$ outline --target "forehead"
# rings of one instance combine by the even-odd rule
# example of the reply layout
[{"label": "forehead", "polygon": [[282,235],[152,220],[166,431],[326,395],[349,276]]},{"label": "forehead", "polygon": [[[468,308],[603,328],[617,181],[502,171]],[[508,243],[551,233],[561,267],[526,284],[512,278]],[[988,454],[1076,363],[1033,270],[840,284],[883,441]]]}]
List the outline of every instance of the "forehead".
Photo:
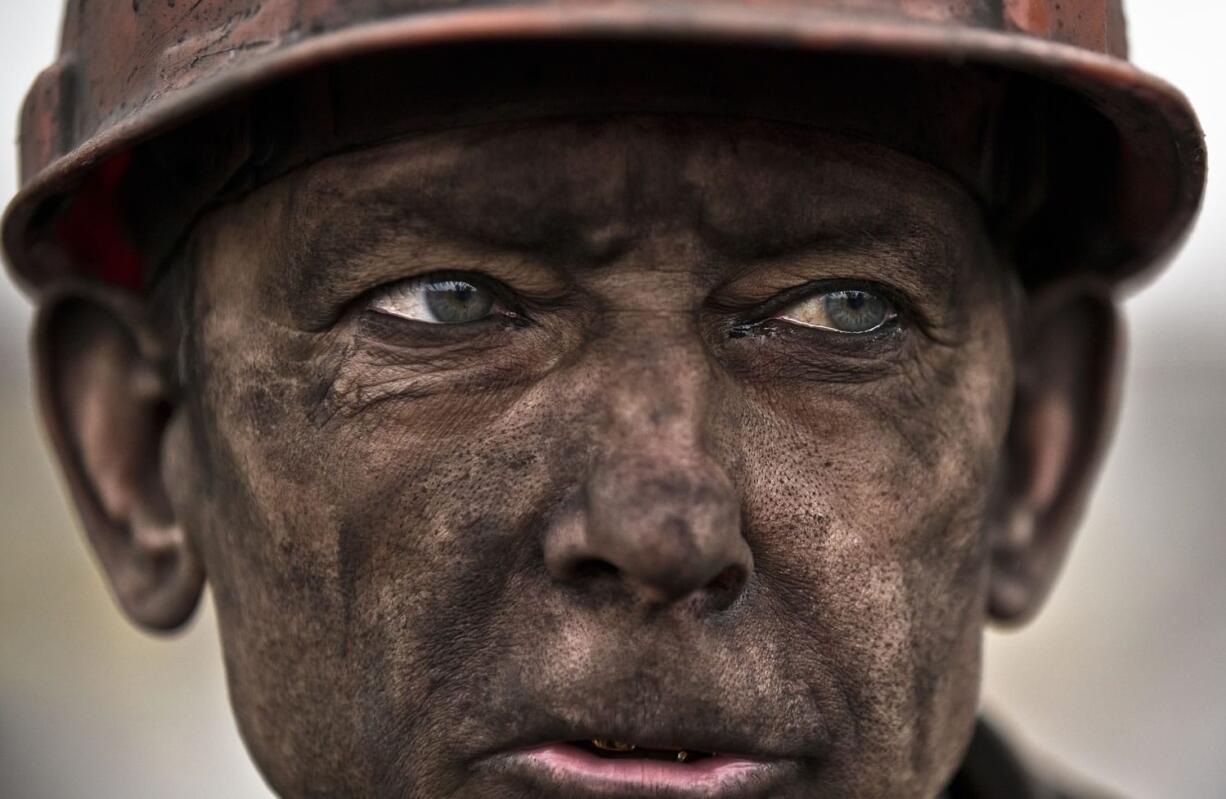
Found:
[{"label": "forehead", "polygon": [[589,257],[611,255],[637,237],[666,229],[691,231],[713,248],[738,254],[769,255],[812,244],[814,239],[906,232],[927,237],[980,218],[977,201],[945,172],[882,146],[799,125],[719,117],[683,116],[619,116],[493,124],[427,133],[317,161],[280,183],[284,244],[319,243],[339,235],[363,242],[426,231],[510,249],[583,249]]}]

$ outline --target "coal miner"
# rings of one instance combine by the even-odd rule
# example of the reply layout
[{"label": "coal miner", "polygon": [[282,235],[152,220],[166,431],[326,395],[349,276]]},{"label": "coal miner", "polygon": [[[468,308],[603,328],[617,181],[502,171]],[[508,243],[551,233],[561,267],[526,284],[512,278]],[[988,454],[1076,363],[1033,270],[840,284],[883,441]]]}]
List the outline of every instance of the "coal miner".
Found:
[{"label": "coal miner", "polygon": [[1120,0],[869,0],[478,2],[459,0],[146,0],[67,4],[61,59],[35,81],[21,118],[22,187],[5,216],[4,245],[13,276],[36,302],[35,361],[44,422],[84,528],[121,609],[140,627],[169,631],[187,622],[207,585],[217,610],[233,709],[249,752],[272,788],[285,797],[1011,798],[1060,797],[976,717],[984,628],[1022,623],[1039,609],[1060,568],[1111,433],[1122,349],[1117,301],[1170,256],[1198,210],[1206,161],[1197,118],[1178,91],[1128,64]]}]

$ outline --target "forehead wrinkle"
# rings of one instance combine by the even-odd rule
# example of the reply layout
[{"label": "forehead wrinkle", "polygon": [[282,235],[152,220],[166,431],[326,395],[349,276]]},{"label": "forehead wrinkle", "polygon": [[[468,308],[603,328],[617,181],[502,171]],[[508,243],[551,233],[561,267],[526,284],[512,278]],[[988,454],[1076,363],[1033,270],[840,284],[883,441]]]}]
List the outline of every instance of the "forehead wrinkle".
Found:
[{"label": "forehead wrinkle", "polygon": [[819,246],[856,246],[878,240],[939,239],[949,236],[950,218],[964,216],[969,202],[977,215],[979,206],[948,173],[882,145],[804,127],[758,125],[749,129],[752,135],[717,138],[686,165],[690,181],[704,189],[697,221],[704,239],[721,251],[744,260],[775,257]]},{"label": "forehead wrinkle", "polygon": [[699,221],[701,238],[713,249],[732,258],[744,261],[777,259],[806,252],[856,252],[894,251],[915,255],[932,256],[952,234],[948,220],[943,223],[914,214],[904,207],[882,207],[879,196],[876,202],[863,202],[845,195],[831,198],[830,202],[806,209],[776,207],[753,218],[748,213],[730,225],[706,213]]},{"label": "forehead wrinkle", "polygon": [[[535,125],[502,126],[465,132],[463,138],[443,143],[444,156],[420,180],[404,210],[446,232],[486,244],[517,249],[547,249],[558,246],[586,250],[599,256],[612,237],[625,230],[628,218],[641,210],[645,168],[642,143],[634,134],[634,127],[590,120],[584,123],[556,121]],[[392,178],[376,190],[381,201],[394,208],[401,204],[402,183]]]},{"label": "forehead wrinkle", "polygon": [[299,291],[314,291],[325,285],[335,263],[358,264],[375,256],[390,243],[459,244],[477,251],[509,251],[541,255],[547,261],[607,263],[631,246],[631,226],[627,218],[635,212],[634,165],[595,160],[603,186],[565,169],[534,170],[529,158],[494,158],[477,148],[444,144],[440,153],[388,146],[319,163],[303,172],[306,177],[294,184],[281,228],[280,244],[289,257]]},{"label": "forehead wrinkle", "polygon": [[[297,290],[314,292],[330,284],[338,262],[353,270],[377,257],[391,240],[399,247],[462,244],[484,252],[511,251],[539,256],[556,267],[611,263],[653,231],[667,226],[688,228],[711,254],[735,263],[841,248],[845,251],[899,252],[898,262],[922,263],[928,273],[923,286],[950,282],[953,258],[933,258],[935,252],[948,249],[950,200],[931,168],[859,143],[835,148],[833,159],[822,143],[833,139],[816,131],[779,130],[743,120],[731,127],[708,120],[609,119],[496,126],[420,136],[319,161],[295,185],[282,241]],[[900,169],[911,179],[933,184],[919,195],[922,207],[907,199],[882,205],[882,189]]]}]

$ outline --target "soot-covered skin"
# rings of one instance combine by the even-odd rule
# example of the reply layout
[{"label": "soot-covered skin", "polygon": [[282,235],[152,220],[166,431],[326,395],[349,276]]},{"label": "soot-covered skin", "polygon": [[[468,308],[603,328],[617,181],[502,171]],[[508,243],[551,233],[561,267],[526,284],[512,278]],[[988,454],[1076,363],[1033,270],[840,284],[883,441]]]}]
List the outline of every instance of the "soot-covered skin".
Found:
[{"label": "soot-covered skin", "polygon": [[[886,149],[779,124],[660,117],[545,121],[440,131],[313,163],[209,215],[193,235],[191,312],[180,351],[188,398],[168,425],[164,474],[172,506],[200,557],[217,607],[234,707],[253,758],[283,796],[521,797],[547,795],[498,759],[506,750],[570,738],[709,743],[709,748],[784,761],[777,782],[746,789],[769,797],[934,797],[954,772],[972,731],[989,586],[989,536],[1015,382],[1012,278],[997,262],[976,202],[939,172]],[[486,276],[515,314],[450,327],[396,318],[370,308],[381,287],[436,271]],[[770,321],[787,292],[822,283],[873,287],[898,308],[897,323],[857,336]]]}]

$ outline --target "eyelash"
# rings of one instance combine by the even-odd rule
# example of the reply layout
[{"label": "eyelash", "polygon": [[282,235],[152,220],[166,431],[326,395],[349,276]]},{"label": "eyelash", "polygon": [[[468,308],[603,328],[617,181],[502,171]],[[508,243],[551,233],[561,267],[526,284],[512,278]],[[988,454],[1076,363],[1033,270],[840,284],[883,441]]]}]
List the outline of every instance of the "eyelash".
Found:
[{"label": "eyelash", "polygon": [[[803,335],[823,335],[852,336],[860,340],[880,338],[893,333],[912,320],[922,322],[922,317],[914,311],[914,304],[895,289],[871,280],[845,279],[823,280],[801,285],[784,291],[742,315],[740,319],[732,322],[727,328],[729,338],[741,338],[757,334],[773,332],[770,328],[784,326]],[[798,325],[780,319],[779,315],[788,309],[811,298],[839,291],[862,291],[873,294],[887,301],[894,311],[894,317],[875,330],[863,333],[849,334]]]},{"label": "eyelash", "polygon": [[[417,324],[435,327],[466,327],[493,322],[501,322],[522,326],[532,322],[515,292],[502,282],[479,273],[456,270],[447,270],[422,274],[383,284],[363,294],[356,304],[359,309],[405,324]],[[453,280],[472,284],[491,293],[498,304],[504,307],[506,314],[495,314],[472,322],[452,324],[438,324],[409,319],[375,309],[374,305],[379,298],[402,286],[414,283],[426,283],[443,282]]]}]

